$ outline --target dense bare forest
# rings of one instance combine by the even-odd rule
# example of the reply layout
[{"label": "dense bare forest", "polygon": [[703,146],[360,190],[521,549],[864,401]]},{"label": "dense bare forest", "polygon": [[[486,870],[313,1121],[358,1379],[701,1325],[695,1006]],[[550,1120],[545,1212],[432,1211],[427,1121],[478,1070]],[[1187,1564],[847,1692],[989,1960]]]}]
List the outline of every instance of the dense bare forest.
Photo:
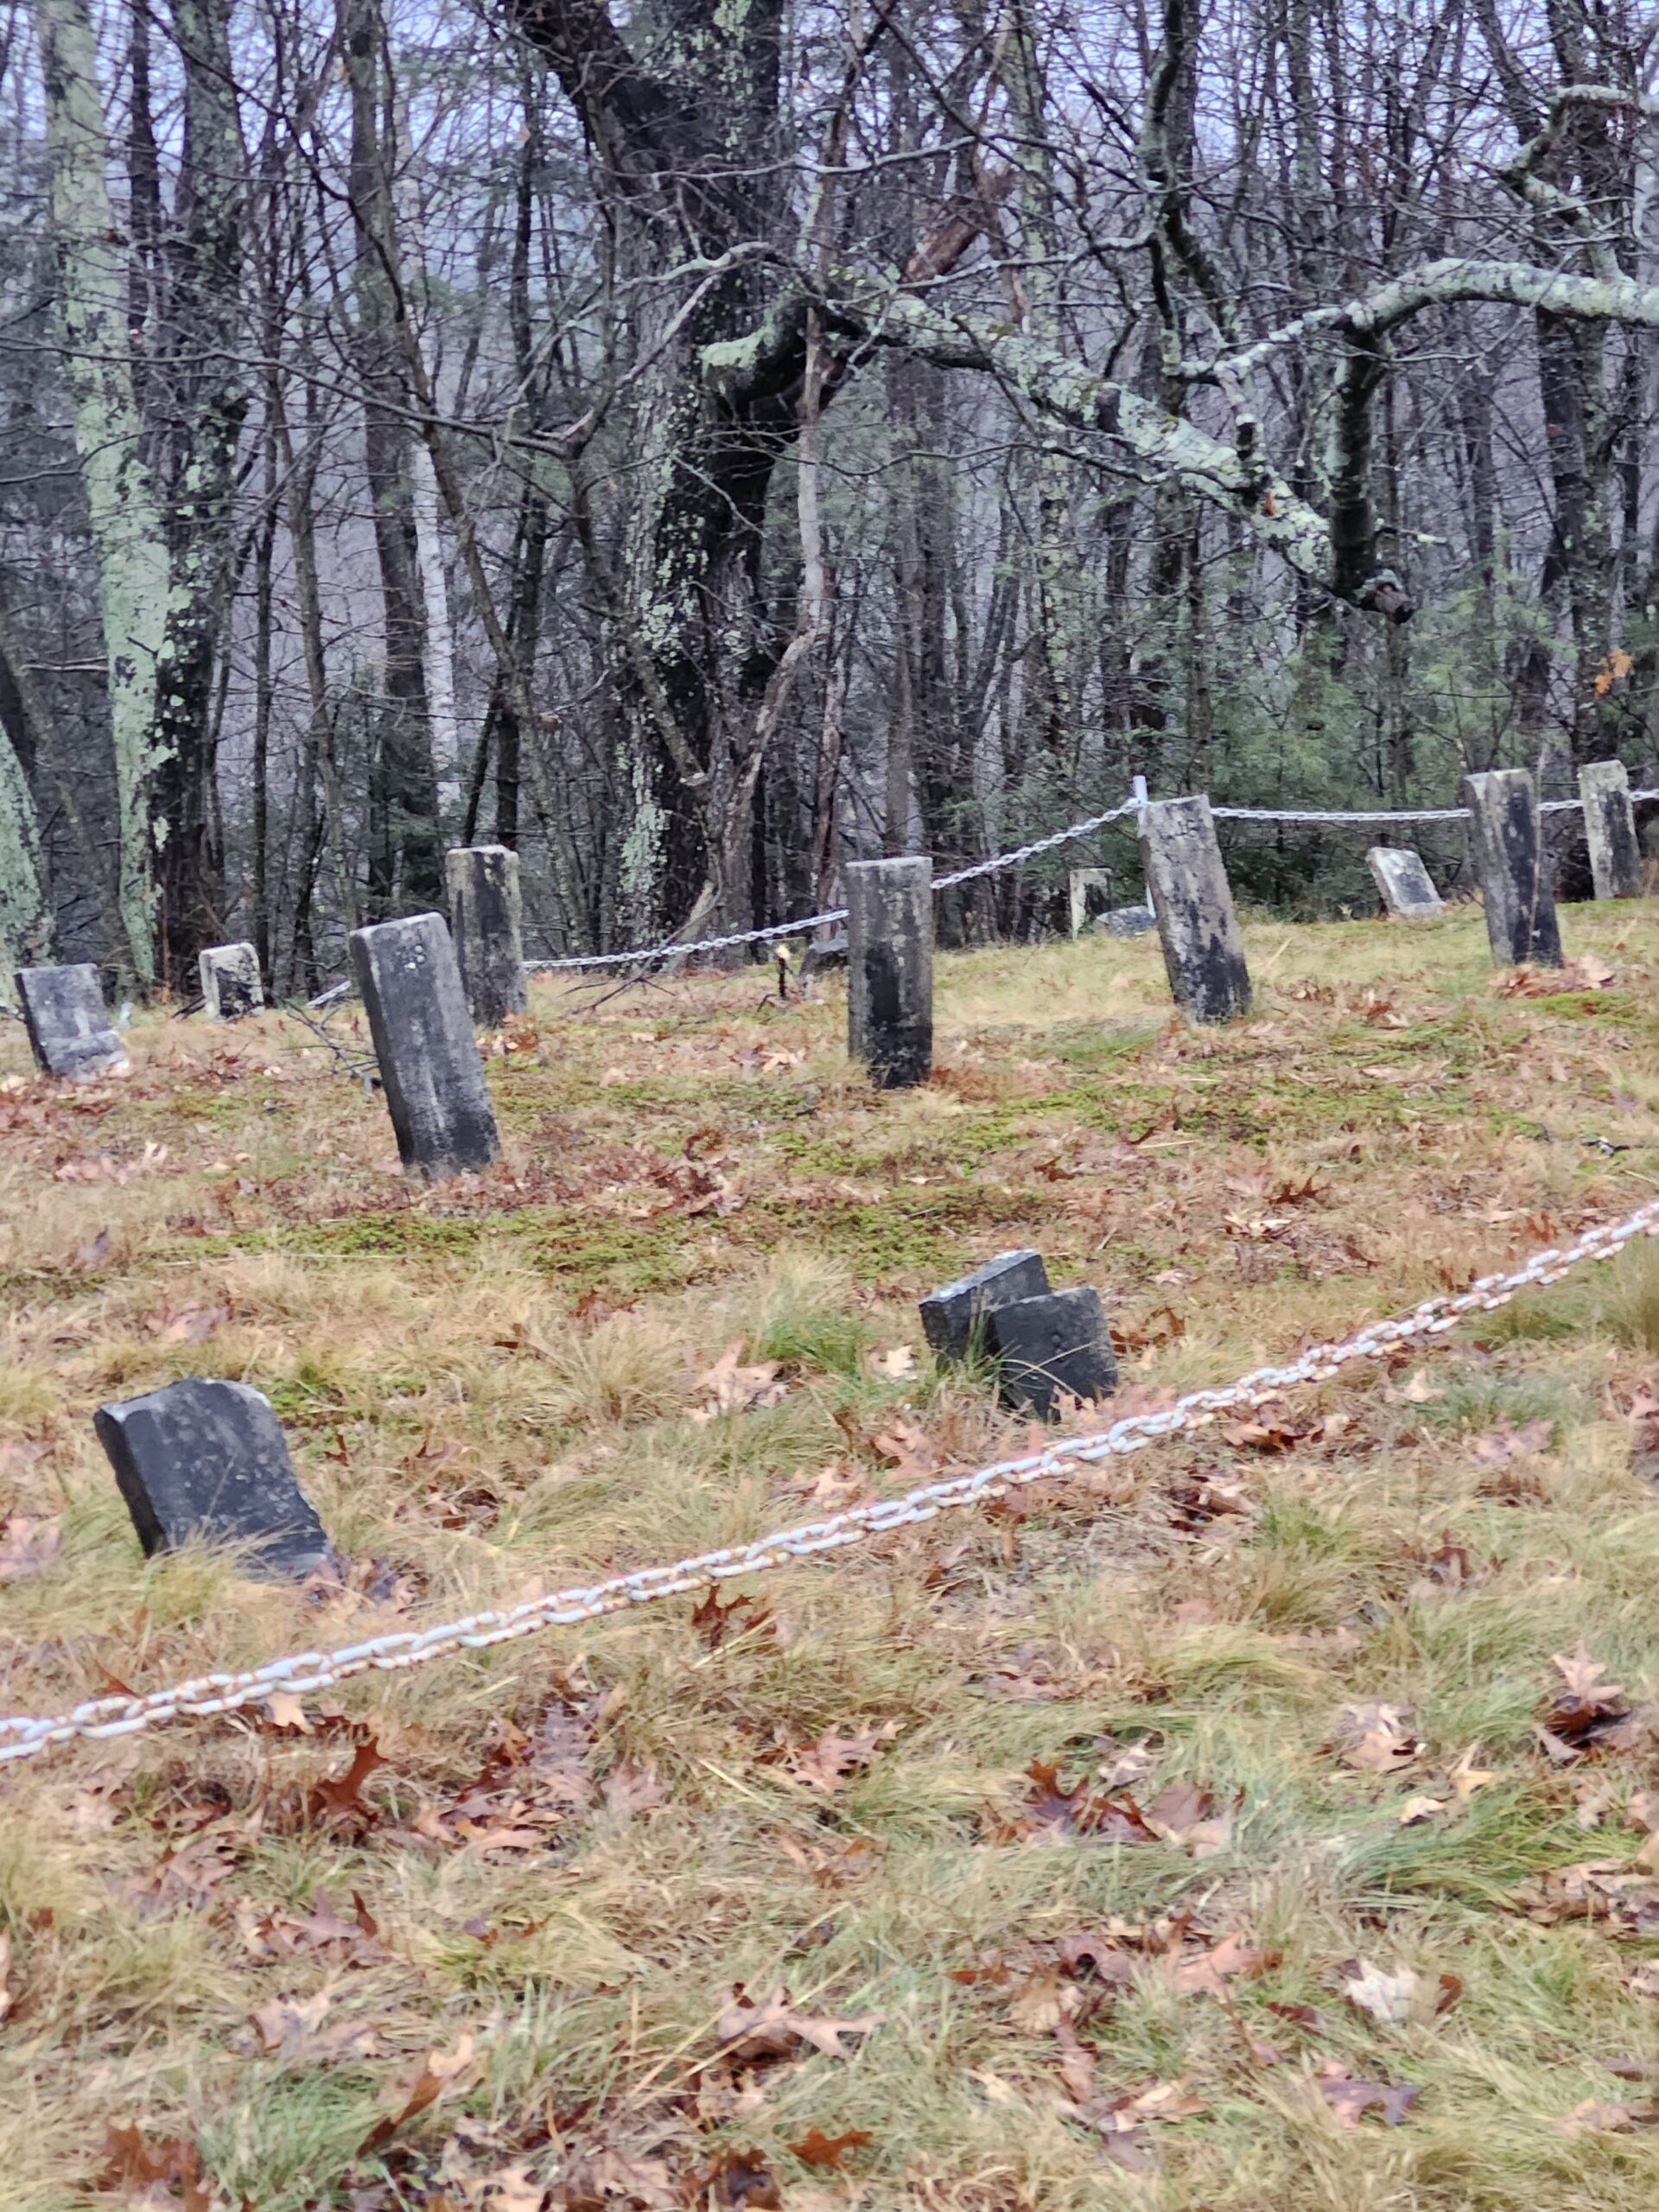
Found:
[{"label": "dense bare forest", "polygon": [[[1444,804],[1463,767],[1650,757],[1659,683],[1659,476],[1650,448],[1659,341],[1652,24],[1622,0],[1220,0],[1093,10],[1064,1],[644,0],[625,21],[596,0],[35,0],[5,18],[0,242],[0,944],[7,956],[106,958],[139,990],[189,985],[200,946],[247,936],[279,992],[338,974],[346,928],[440,902],[443,848],[487,838],[520,849],[535,950],[575,950],[812,912],[849,855],[915,849],[968,861],[1116,800],[1131,775],[1248,803]],[[1306,910],[1355,888],[1352,839],[1243,837],[1242,887]],[[1035,871],[965,887],[941,903],[945,938],[1030,928],[1050,909]]]}]

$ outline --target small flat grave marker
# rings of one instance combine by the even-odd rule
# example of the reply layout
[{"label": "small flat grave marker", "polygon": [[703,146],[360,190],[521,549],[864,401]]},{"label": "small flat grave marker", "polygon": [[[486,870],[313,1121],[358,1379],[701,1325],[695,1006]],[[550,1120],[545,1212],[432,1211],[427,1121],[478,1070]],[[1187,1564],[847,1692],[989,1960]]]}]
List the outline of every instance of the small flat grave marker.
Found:
[{"label": "small flat grave marker", "polygon": [[260,1580],[302,1580],[333,1564],[333,1554],[318,1515],[297,1484],[283,1430],[267,1398],[245,1383],[189,1377],[134,1399],[102,1405],[94,1414],[95,1433],[108,1458],[146,1555],[176,1548],[193,1540],[250,1547],[247,1573]]},{"label": "small flat grave marker", "polygon": [[1425,918],[1443,912],[1443,904],[1420,855],[1414,849],[1379,847],[1370,849],[1366,857],[1379,895],[1389,914],[1405,919]]},{"label": "small flat grave marker", "polygon": [[130,1065],[120,1039],[110,1020],[95,966],[90,963],[17,969],[16,982],[26,1029],[37,1066],[54,1076],[79,1080],[128,1072]]},{"label": "small flat grave marker", "polygon": [[1150,905],[1141,903],[1112,908],[1100,918],[1096,926],[1115,938],[1129,938],[1149,933],[1156,929],[1156,917]]},{"label": "small flat grave marker", "polygon": [[403,1165],[431,1179],[485,1169],[498,1157],[499,1143],[490,1097],[449,932],[442,915],[430,913],[361,928],[350,937],[353,958]]},{"label": "small flat grave marker", "polygon": [[206,1012],[210,1019],[232,1022],[260,1009],[264,1002],[257,949],[252,944],[245,942],[204,950],[199,956],[199,971]]},{"label": "small flat grave marker", "polygon": [[973,1273],[946,1285],[920,1301],[918,1309],[927,1341],[939,1362],[963,1362],[975,1348],[976,1335],[982,1333],[985,1318],[995,1306],[1011,1300],[1033,1299],[1047,1293],[1050,1287],[1044,1260],[1034,1249],[1019,1249],[999,1254]]},{"label": "small flat grave marker", "polygon": [[1116,1363],[1097,1292],[1090,1285],[996,1305],[986,1315],[987,1347],[1001,1363],[1000,1395],[1009,1408],[1049,1418],[1062,1395],[1092,1402],[1110,1395],[1117,1383]]}]

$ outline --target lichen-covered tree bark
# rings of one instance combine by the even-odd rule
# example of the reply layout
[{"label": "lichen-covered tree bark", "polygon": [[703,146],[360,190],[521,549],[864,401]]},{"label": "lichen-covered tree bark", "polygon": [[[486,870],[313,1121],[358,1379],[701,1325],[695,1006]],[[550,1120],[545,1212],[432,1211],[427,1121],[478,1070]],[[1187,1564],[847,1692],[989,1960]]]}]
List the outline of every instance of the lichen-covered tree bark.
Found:
[{"label": "lichen-covered tree bark", "polygon": [[48,956],[50,947],[50,922],[42,885],[38,825],[32,794],[9,733],[0,728],[0,997],[12,998],[12,969]]},{"label": "lichen-covered tree bark", "polygon": [[41,60],[65,377],[73,398],[75,442],[86,494],[104,633],[118,820],[118,905],[124,963],[141,990],[154,982],[153,884],[149,803],[157,677],[166,636],[168,586],[166,546],[140,442],[141,425],[134,396],[127,320],[127,276],[105,178],[106,135],[87,0],[36,0],[35,17]]}]

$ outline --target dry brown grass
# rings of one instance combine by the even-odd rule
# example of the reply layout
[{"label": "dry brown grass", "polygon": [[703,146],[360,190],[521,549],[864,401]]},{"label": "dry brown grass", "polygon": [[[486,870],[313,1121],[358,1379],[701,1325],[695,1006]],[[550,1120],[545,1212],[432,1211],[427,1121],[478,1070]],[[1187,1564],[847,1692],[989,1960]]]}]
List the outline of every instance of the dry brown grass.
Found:
[{"label": "dry brown grass", "polygon": [[[1639,1867],[1621,1928],[1554,1909],[1550,1869],[1636,1858],[1659,1764],[1648,1733],[1558,1766],[1533,1733],[1581,1641],[1636,1704],[1659,1693],[1651,1452],[1624,1413],[1659,1352],[1659,1269],[1646,1254],[1543,1295],[1424,1361],[1357,1372],[1308,1399],[1277,1452],[1217,1434],[1155,1450],[1009,1515],[951,1520],[760,1583],[713,1643],[687,1601],[314,1700],[306,1735],[257,1715],[0,1770],[0,1924],[10,1936],[0,2199],[31,2209],[99,2202],[107,2126],[186,2145],[226,2206],[584,2207],[682,2202],[1058,2211],[1099,2202],[1219,2212],[1650,2206],[1659,2181],[1659,2004],[1637,1976],[1659,1935]],[[941,960],[938,1078],[918,1093],[873,1096],[843,1059],[840,1001],[763,1006],[761,976],[699,979],[604,1003],[538,984],[533,1035],[491,1063],[507,1160],[489,1179],[423,1192],[397,1175],[385,1120],[280,1015],[230,1031],[143,1021],[130,1082],[67,1093],[34,1081],[11,1032],[0,1038],[0,1515],[57,1523],[60,1548],[0,1594],[0,1707],[15,1713],[368,1632],[754,1533],[862,1481],[879,1491],[1011,1447],[1023,1434],[969,1381],[885,1372],[873,1356],[920,1341],[915,1296],[1008,1243],[1039,1243],[1058,1281],[1094,1281],[1128,1336],[1127,1383],[1186,1388],[1412,1301],[1649,1193],[1659,1154],[1659,925],[1643,910],[1570,911],[1569,939],[1613,960],[1616,986],[1543,999],[1496,995],[1476,914],[1427,928],[1250,926],[1257,1018],[1205,1036],[1172,1025],[1154,947],[1096,942]],[[358,1587],[321,1598],[249,1585],[207,1553],[143,1564],[89,1426],[95,1404],[193,1371],[244,1376],[270,1394]],[[1033,1760],[1083,1781],[1139,1751],[1138,1804],[1185,1779],[1233,1814],[1215,1849],[1033,1833]],[[876,2028],[748,2068],[721,2056],[716,2023],[736,1984]],[[390,2083],[470,2034],[474,2055],[436,2102],[365,2152]],[[1045,1944],[1111,1926],[1154,1927],[1122,1985],[1058,1971]],[[1340,1709],[1371,1699],[1408,1714],[1397,1773],[1343,1762]],[[705,1419],[708,1370],[730,1344],[789,1386],[778,1402]],[[1421,2092],[1401,2126],[1342,2125],[1331,2067]],[[1408,2017],[1384,2025],[1342,1994],[1347,1961],[1418,1974]],[[1106,2101],[1175,2082],[1195,2108],[1126,2136],[1102,2132]],[[1217,1997],[1184,1987],[1182,1959],[1236,1931],[1257,1959]],[[359,1807],[331,1811],[307,1793],[348,1764],[353,1729],[385,1755]],[[1445,1812],[1401,1822],[1474,1745],[1490,1780]],[[836,2170],[798,2157],[810,2129],[868,2132]],[[351,1920],[356,1893],[374,1939],[315,1941],[318,1897]]]}]

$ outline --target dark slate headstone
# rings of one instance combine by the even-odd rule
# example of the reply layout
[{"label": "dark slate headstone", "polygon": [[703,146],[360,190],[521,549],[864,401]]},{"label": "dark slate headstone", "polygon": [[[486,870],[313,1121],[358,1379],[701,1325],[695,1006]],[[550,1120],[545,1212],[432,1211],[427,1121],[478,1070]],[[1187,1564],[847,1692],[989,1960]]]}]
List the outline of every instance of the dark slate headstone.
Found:
[{"label": "dark slate headstone", "polygon": [[931,860],[926,856],[905,856],[848,864],[845,873],[849,915],[849,1033],[850,1055],[867,1064],[872,1081],[880,1088],[903,1087],[926,1081],[932,1065],[932,950]]},{"label": "dark slate headstone", "polygon": [[369,1020],[380,1074],[404,1166],[435,1179],[484,1169],[499,1155],[499,1136],[453,944],[442,916],[430,913],[358,929],[350,938],[353,966]]},{"label": "dark slate headstone", "polygon": [[461,974],[474,1024],[487,1028],[497,1028],[508,1015],[525,1013],[529,1002],[523,949],[519,857],[501,844],[454,849],[444,856],[450,925]]},{"label": "dark slate headstone", "polygon": [[193,1540],[249,1547],[247,1573],[261,1580],[301,1580],[332,1564],[333,1554],[317,1514],[297,1484],[283,1433],[267,1398],[245,1384],[190,1377],[137,1398],[103,1405],[94,1413],[95,1427],[147,1555],[176,1548]]},{"label": "dark slate headstone", "polygon": [[1522,768],[1467,775],[1463,780],[1464,799],[1472,816],[1473,843],[1492,960],[1500,968],[1527,963],[1558,969],[1563,963],[1553,886],[1553,868],[1541,836],[1536,791],[1532,775]]},{"label": "dark slate headstone", "polygon": [[999,1303],[1038,1297],[1049,1292],[1049,1282],[1043,1258],[1035,1249],[1023,1249],[1002,1252],[971,1274],[946,1285],[920,1301],[918,1309],[928,1343],[939,1362],[961,1362],[975,1349],[976,1338],[982,1335],[984,1317]]},{"label": "dark slate headstone", "polygon": [[213,1019],[232,1022],[263,1007],[264,1000],[257,953],[254,944],[246,942],[203,950],[199,956],[199,972],[206,1013]]},{"label": "dark slate headstone", "polygon": [[1089,1402],[1109,1396],[1117,1384],[1116,1363],[1097,1292],[1089,1285],[999,1305],[987,1313],[987,1348],[1000,1363],[1000,1394],[1009,1408],[1049,1417],[1061,1395]]},{"label": "dark slate headstone", "polygon": [[1252,991],[1245,957],[1207,796],[1199,796],[1149,803],[1140,813],[1140,842],[1148,896],[1156,917],[1168,981],[1174,1001],[1193,1020],[1218,1023],[1249,1011]]},{"label": "dark slate headstone", "polygon": [[1377,847],[1368,849],[1367,860],[1377,892],[1389,914],[1403,919],[1424,918],[1443,912],[1443,905],[1421,859],[1414,849]]},{"label": "dark slate headstone", "polygon": [[1099,918],[1096,927],[1116,938],[1128,938],[1146,934],[1156,929],[1156,917],[1151,906],[1146,904],[1133,904],[1110,909]]},{"label": "dark slate headstone", "polygon": [[1642,890],[1643,859],[1636,829],[1627,771],[1620,760],[1586,763],[1579,770],[1579,784],[1596,899],[1640,897]]},{"label": "dark slate headstone", "polygon": [[37,1065],[45,1072],[78,1080],[129,1071],[130,1063],[105,1007],[95,965],[84,963],[16,970],[16,982],[26,1029]]}]

